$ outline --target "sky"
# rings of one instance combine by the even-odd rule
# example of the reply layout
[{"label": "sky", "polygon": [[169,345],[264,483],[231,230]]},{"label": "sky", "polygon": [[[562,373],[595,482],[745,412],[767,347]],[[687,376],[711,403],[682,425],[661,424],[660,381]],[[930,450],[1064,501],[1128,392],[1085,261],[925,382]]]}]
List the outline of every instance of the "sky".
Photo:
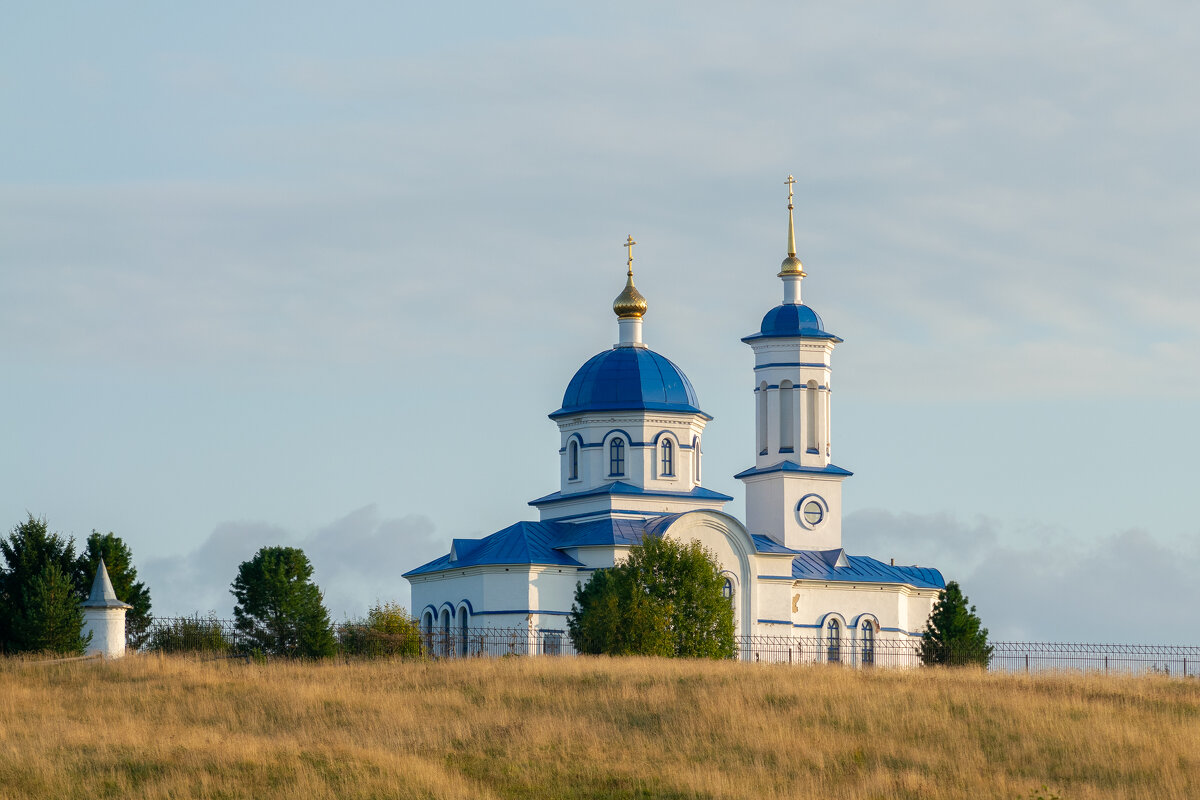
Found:
[{"label": "sky", "polygon": [[7,9],[0,37],[0,531],[36,515],[67,537],[112,530],[129,544],[158,614],[230,612],[237,564],[265,545],[303,546],[335,619],[356,618],[375,602],[409,602],[405,571],[445,552],[451,539],[481,536],[537,514],[526,502],[558,488],[558,433],[550,414],[578,365],[617,340],[611,301],[624,285],[625,236],[634,235],[637,284],[648,300],[644,339],[687,373],[707,414],[704,481],[744,517],[743,489],[731,475],[753,464],[753,353],[740,341],[782,297],[777,268],[786,251],[786,177],[793,173],[805,300],[844,341],[834,353],[833,460],[856,474],[844,484],[846,549],[936,568],[961,584],[995,639],[1200,644],[1200,518],[1195,514],[1200,387],[1200,103],[1200,7],[1170,3],[777,3],[439,4],[373,3],[114,3],[41,3]]}]

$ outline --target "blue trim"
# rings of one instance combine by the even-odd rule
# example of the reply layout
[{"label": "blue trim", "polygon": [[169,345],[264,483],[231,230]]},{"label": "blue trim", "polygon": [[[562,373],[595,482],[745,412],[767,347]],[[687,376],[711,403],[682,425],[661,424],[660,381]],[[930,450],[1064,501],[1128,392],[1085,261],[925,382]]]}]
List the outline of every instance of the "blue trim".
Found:
[{"label": "blue trim", "polygon": [[606,495],[627,495],[649,497],[661,497],[698,500],[713,500],[727,502],[732,501],[733,497],[698,486],[688,492],[643,489],[621,481],[614,481],[603,486],[580,492],[568,493],[556,492],[531,501],[527,504],[535,507],[582,498]]},{"label": "blue trim", "polygon": [[794,447],[782,447],[777,451],[780,453],[794,453]]},{"label": "blue trim", "polygon": [[795,579],[790,575],[757,575],[755,580],[783,580],[792,581]]},{"label": "blue trim", "polygon": [[791,624],[791,620],[782,620],[762,619],[758,619],[756,623],[765,624]]},{"label": "blue trim", "polygon": [[603,441],[595,443],[584,443],[581,447],[588,448],[602,448],[606,444]]},{"label": "blue trim", "polygon": [[603,518],[609,516],[619,514],[628,514],[642,516],[649,518],[662,516],[665,512],[657,511],[648,511],[617,509],[601,509],[596,511],[558,517],[551,519],[545,521],[549,523],[554,523],[589,517]]},{"label": "blue trim", "polygon": [[465,605],[467,609],[469,616],[474,616],[475,612],[471,603],[468,598],[464,598],[459,601],[459,606]]},{"label": "blue trim", "polygon": [[476,613],[477,616],[497,615],[504,614],[533,614],[563,616],[569,616],[571,612],[524,609],[512,609],[510,610],[482,611]]},{"label": "blue trim", "polygon": [[735,475],[734,479],[743,479],[754,476],[779,472],[787,472],[807,474],[820,474],[833,476],[848,477],[854,473],[831,464],[825,467],[806,467],[789,460],[785,460],[779,464],[763,468],[754,467],[743,471]]},{"label": "blue trim", "polygon": [[778,367],[809,367],[831,369],[830,365],[819,362],[807,363],[809,362],[774,362],[769,364],[755,365],[754,370],[764,369]]},{"label": "blue trim", "polygon": [[429,604],[422,608],[419,616],[423,616],[426,611],[432,612],[433,618],[436,619],[438,610],[436,606]]}]

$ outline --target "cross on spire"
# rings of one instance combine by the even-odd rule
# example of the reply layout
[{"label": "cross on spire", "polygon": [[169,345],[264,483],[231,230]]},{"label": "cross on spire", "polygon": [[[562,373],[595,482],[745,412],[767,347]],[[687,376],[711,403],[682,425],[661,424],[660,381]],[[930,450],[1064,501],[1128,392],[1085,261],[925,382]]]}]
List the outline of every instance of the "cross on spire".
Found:
[{"label": "cross on spire", "polygon": [[632,235],[628,235],[625,245],[627,249],[627,261],[628,275],[632,277],[632,249],[634,245],[639,244],[633,240]]},{"label": "cross on spire", "polygon": [[789,188],[789,210],[793,209],[793,199],[794,193],[793,188],[796,181],[790,173],[785,183]]}]

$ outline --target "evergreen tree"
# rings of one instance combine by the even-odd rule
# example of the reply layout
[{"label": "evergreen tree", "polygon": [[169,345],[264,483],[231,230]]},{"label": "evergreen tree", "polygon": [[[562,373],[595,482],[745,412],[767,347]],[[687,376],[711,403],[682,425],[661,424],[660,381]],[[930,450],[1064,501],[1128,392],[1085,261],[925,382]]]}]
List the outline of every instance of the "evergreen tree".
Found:
[{"label": "evergreen tree", "polygon": [[579,652],[618,655],[632,654],[685,657],[729,658],[736,654],[732,607],[723,594],[724,581],[714,556],[697,542],[683,543],[664,537],[647,537],[630,551],[627,560],[609,569],[596,571],[587,583],[577,587],[568,626],[573,643]]},{"label": "evergreen tree", "polygon": [[126,634],[129,645],[134,649],[141,648],[151,621],[151,600],[149,590],[143,582],[137,581],[137,571],[133,564],[131,551],[121,538],[112,533],[103,534],[93,530],[86,542],[85,550],[79,556],[76,568],[81,594],[86,598],[102,558],[105,564],[115,593],[118,599],[133,606],[126,614]]},{"label": "evergreen tree", "polygon": [[90,632],[85,638],[82,634],[83,613],[73,580],[54,561],[47,561],[40,572],[30,580],[24,588],[22,602],[12,621],[13,637],[22,652],[50,652],[67,655],[81,655],[92,638]]},{"label": "evergreen tree", "polygon": [[[70,584],[72,596],[77,604],[85,598],[74,581],[77,568],[73,541],[58,534],[49,532],[46,519],[35,519],[31,513],[26,521],[15,526],[7,538],[0,539],[0,553],[5,561],[0,571],[0,651],[11,653],[42,650],[40,637],[26,638],[33,629],[29,627],[33,620],[25,604],[29,598],[37,597],[46,600],[48,592],[57,592],[57,577],[47,573],[47,565],[53,565]],[[18,619],[24,620],[21,627],[16,624]]]},{"label": "evergreen tree", "polygon": [[993,648],[987,643],[988,631],[982,627],[974,606],[970,604],[957,582],[951,580],[939,595],[927,623],[926,630],[921,641],[919,652],[923,665],[976,665],[987,667]]},{"label": "evergreen tree", "polygon": [[237,601],[234,611],[236,626],[255,647],[272,654],[293,657],[324,657],[336,653],[336,643],[328,613],[324,606],[321,591],[311,580],[312,566],[301,549],[286,547],[264,547],[259,550],[252,559],[241,564],[231,589]]}]

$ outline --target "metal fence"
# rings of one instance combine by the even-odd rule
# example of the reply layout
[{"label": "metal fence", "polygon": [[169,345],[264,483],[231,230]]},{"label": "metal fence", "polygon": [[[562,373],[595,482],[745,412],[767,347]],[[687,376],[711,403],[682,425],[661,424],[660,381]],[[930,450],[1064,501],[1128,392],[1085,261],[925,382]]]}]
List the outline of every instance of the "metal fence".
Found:
[{"label": "metal fence", "polygon": [[[1027,642],[992,642],[987,665],[992,671],[1017,672],[1068,670],[1139,674],[1150,673],[1200,677],[1200,646]],[[857,668],[914,668],[921,665],[920,638],[802,637],[750,635],[735,638],[736,658],[749,662],[785,664],[835,664]],[[482,627],[439,629],[421,632],[422,655],[432,659],[515,656],[573,656],[577,653],[566,629]],[[232,620],[195,616],[153,619],[146,635],[142,650],[177,652],[243,652],[251,647],[248,638],[238,630]],[[962,661],[974,661],[970,654],[960,654]]]}]

